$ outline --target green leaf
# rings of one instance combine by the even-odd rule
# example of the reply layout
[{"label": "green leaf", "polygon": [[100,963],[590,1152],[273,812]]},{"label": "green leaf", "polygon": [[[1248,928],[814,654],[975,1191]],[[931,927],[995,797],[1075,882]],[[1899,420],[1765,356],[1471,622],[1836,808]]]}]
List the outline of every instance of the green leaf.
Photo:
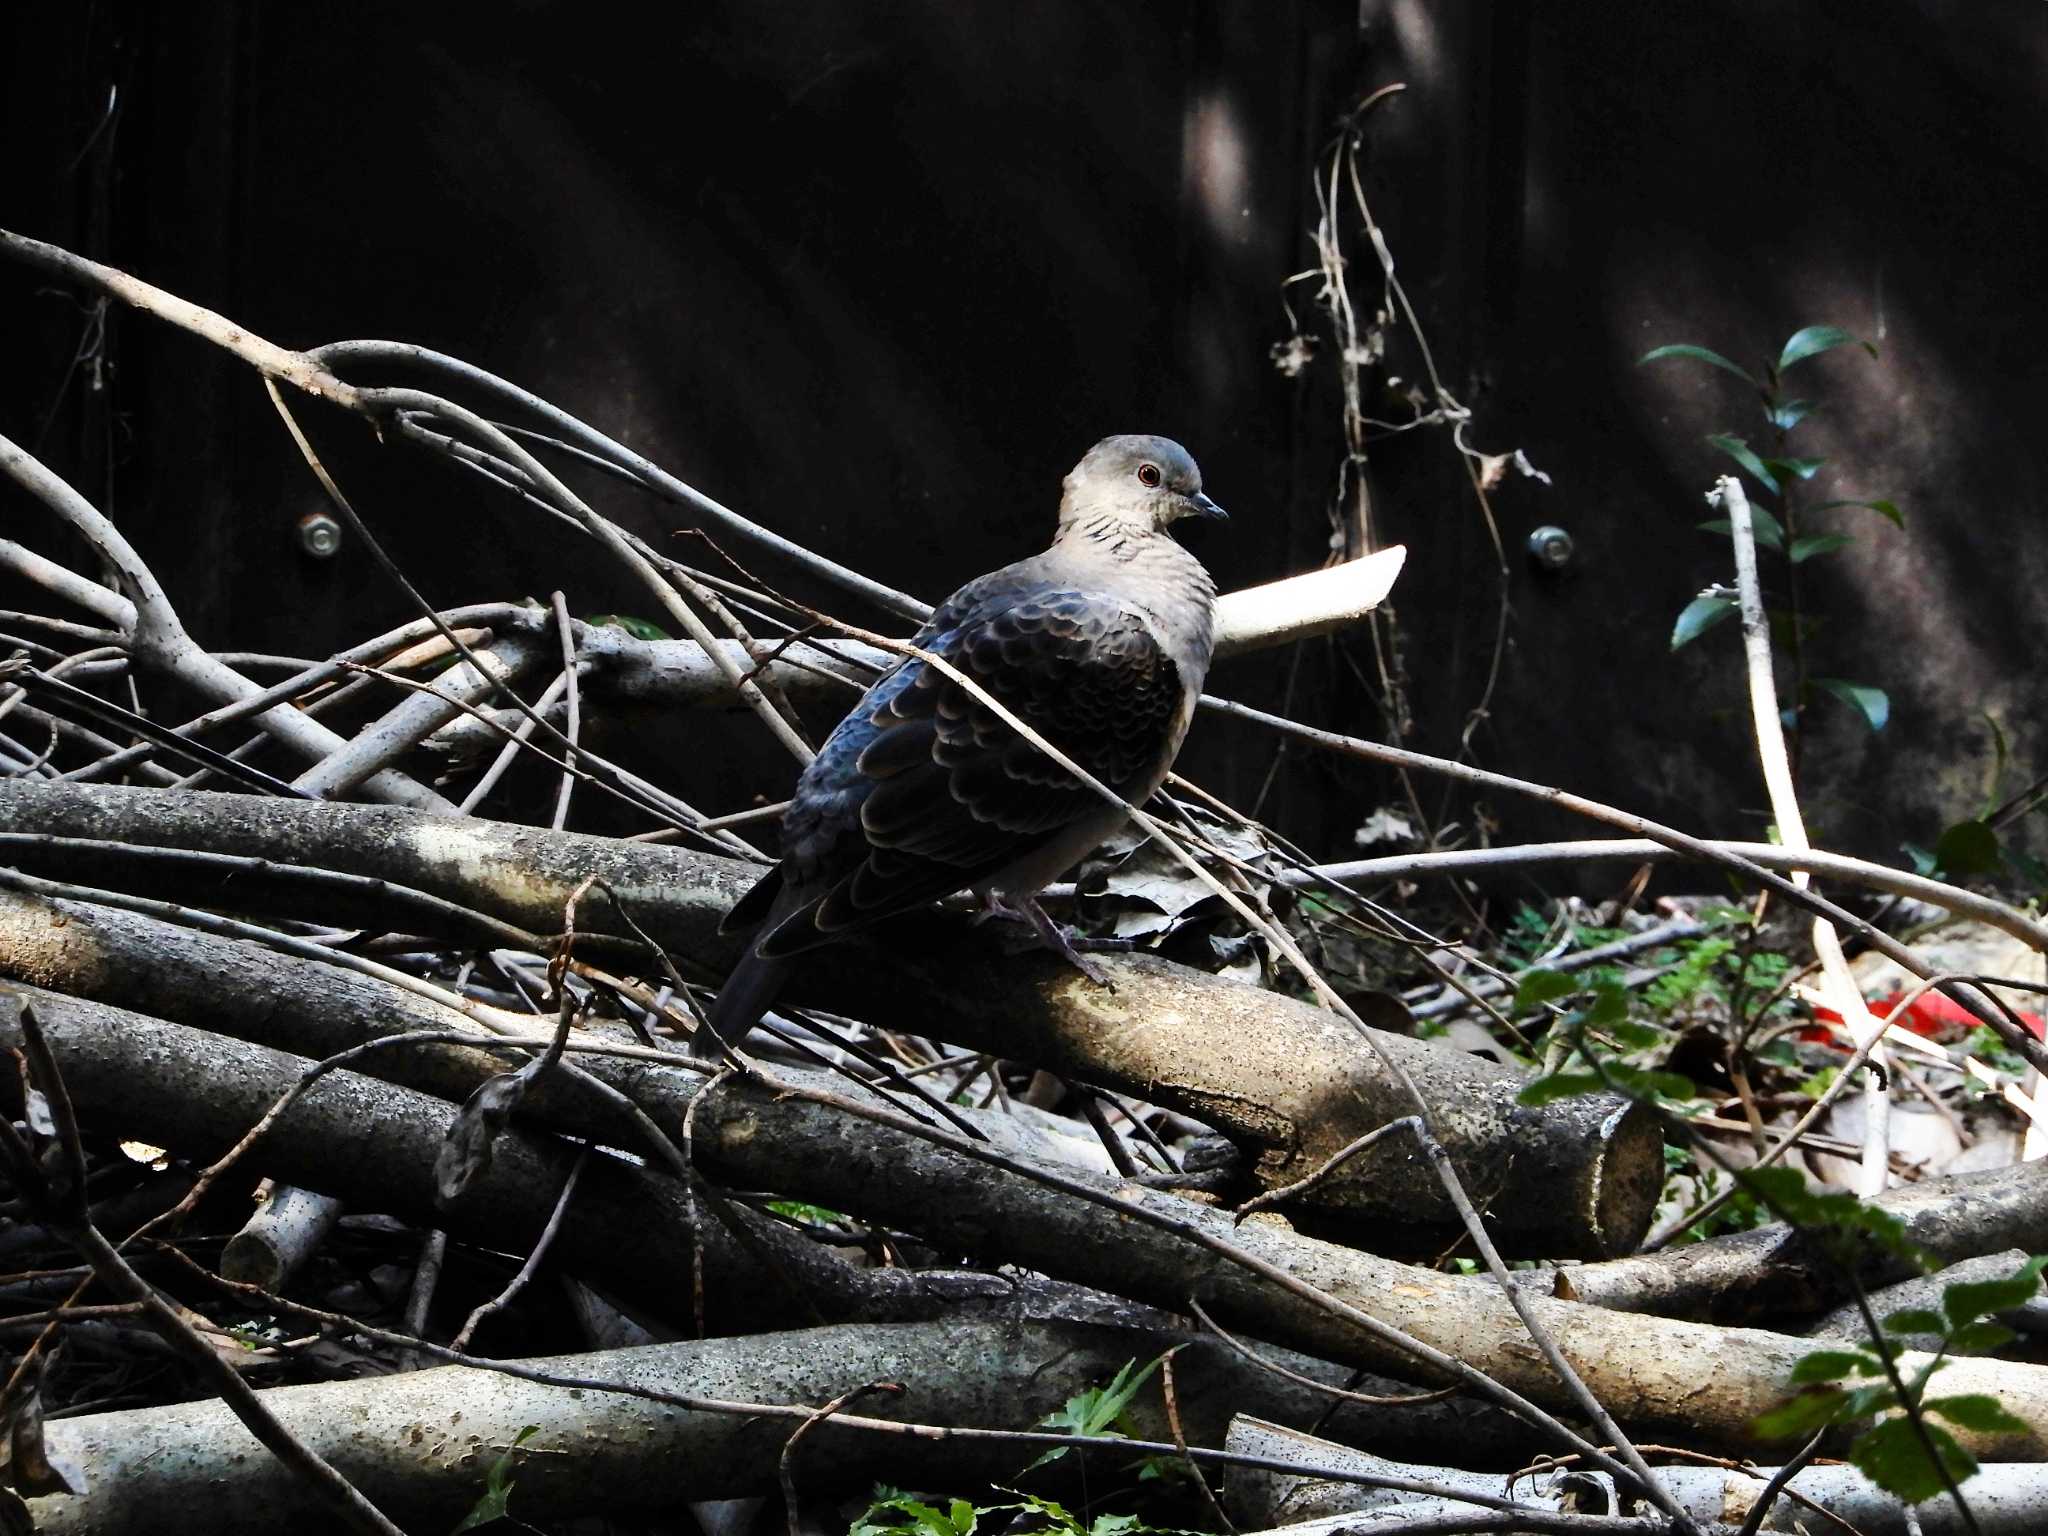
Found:
[{"label": "green leaf", "polygon": [[1631,1050],[1646,1050],[1662,1043],[1666,1037],[1665,1032],[1647,1024],[1625,1021],[1608,1027],[1608,1031],[1623,1048]]},{"label": "green leaf", "polygon": [[1956,1329],[1947,1336],[1949,1351],[1963,1355],[1983,1355],[1992,1353],[2014,1342],[2019,1336],[2014,1330],[1994,1321],[1980,1320]]},{"label": "green leaf", "polygon": [[529,1438],[539,1433],[540,1425],[528,1425],[521,1429],[510,1447],[486,1470],[486,1490],[452,1532],[453,1536],[507,1517],[507,1506],[513,1486],[514,1452]]},{"label": "green leaf", "polygon": [[1605,1028],[1625,1021],[1628,1015],[1629,995],[1625,986],[1613,981],[1605,981],[1593,986],[1594,1002],[1584,1013],[1584,1022],[1596,1028]]},{"label": "green leaf", "polygon": [[1789,552],[1789,559],[1796,564],[1818,555],[1831,552],[1854,543],[1854,536],[1836,533],[1828,533],[1803,537],[1794,541]]},{"label": "green leaf", "polygon": [[[1782,523],[1766,508],[1752,502],[1750,507],[1753,537],[1758,545],[1776,550],[1783,550],[1785,546],[1785,532]],[[1701,530],[1732,536],[1732,522],[1727,519],[1717,519],[1698,524]]]},{"label": "green leaf", "polygon": [[849,1225],[849,1218],[844,1214],[822,1207],[794,1200],[767,1201],[766,1208],[771,1212],[797,1222],[820,1226]]},{"label": "green leaf", "polygon": [[1670,649],[1675,651],[1737,612],[1739,607],[1734,600],[1714,594],[1704,594],[1691,601],[1678,617],[1671,636]]},{"label": "green leaf", "polygon": [[911,1494],[877,1483],[869,1508],[851,1524],[848,1536],[973,1536],[981,1511],[964,1499],[952,1499],[947,1510],[943,1511]]},{"label": "green leaf", "polygon": [[1850,1376],[1874,1376],[1882,1373],[1882,1363],[1874,1356],[1859,1350],[1824,1350],[1807,1354],[1795,1364],[1789,1378],[1791,1384],[1804,1385],[1837,1380]]},{"label": "green leaf", "polygon": [[1997,835],[1987,823],[1973,819],[1956,823],[1943,831],[1934,851],[1940,867],[1951,876],[1995,873],[1999,865],[1999,847]]},{"label": "green leaf", "polygon": [[1022,1502],[998,1508],[1024,1511],[1037,1515],[1045,1521],[1051,1531],[1061,1536],[1082,1536],[1082,1529],[1078,1520],[1066,1507],[1051,1499],[1013,1489],[1003,1491],[1016,1493]]},{"label": "green leaf", "polygon": [[1959,1282],[1945,1287],[1942,1299],[1943,1310],[1951,1325],[1957,1327],[1985,1316],[2018,1307],[2039,1294],[2042,1269],[2048,1266],[2048,1256],[2032,1257],[2010,1276],[1982,1282]]},{"label": "green leaf", "polygon": [[1644,1097],[1655,1095],[1678,1100],[1687,1100],[1698,1096],[1698,1090],[1690,1078],[1677,1073],[1641,1070],[1620,1062],[1609,1062],[1608,1071],[1616,1086],[1633,1096]]},{"label": "green leaf", "polygon": [[1561,1072],[1536,1078],[1524,1087],[1518,1095],[1518,1102],[1526,1106],[1539,1106],[1561,1099],[1601,1090],[1604,1085],[1599,1075],[1589,1071]]},{"label": "green leaf", "polygon": [[1795,1170],[1782,1167],[1742,1169],[1735,1174],[1736,1181],[1786,1219],[1796,1220],[1809,1215],[1816,1197],[1809,1192],[1804,1176]]},{"label": "green leaf", "polygon": [[1804,1175],[1794,1169],[1774,1167],[1739,1170],[1734,1180],[1781,1219],[1801,1227],[1840,1237],[1866,1240],[1921,1267],[1926,1267],[1925,1251],[1907,1237],[1903,1223],[1894,1215],[1845,1193],[1821,1193],[1808,1189]]},{"label": "green leaf", "polygon": [[1767,419],[1776,429],[1789,432],[1817,408],[1812,402],[1800,398],[1780,402],[1766,410]]},{"label": "green leaf", "polygon": [[1837,1416],[1839,1423],[1868,1418],[1880,1412],[1900,1406],[1898,1394],[1887,1382],[1851,1390],[1845,1394]]},{"label": "green leaf", "polygon": [[1827,461],[1823,458],[1770,458],[1763,461],[1773,472],[1781,477],[1789,476],[1803,481],[1810,480]]},{"label": "green leaf", "polygon": [[[1907,1503],[1921,1502],[1942,1493],[1945,1487],[1940,1468],[1930,1458],[1912,1424],[1902,1417],[1888,1419],[1857,1439],[1850,1451],[1850,1460],[1879,1486]],[[1936,1424],[1922,1424],[1951,1480],[1960,1484],[1977,1470],[1975,1460]]]},{"label": "green leaf", "polygon": [[1855,507],[1875,511],[1903,531],[1904,525],[1903,514],[1892,500],[1838,500],[1821,503],[1811,510],[1820,511],[1843,507]]},{"label": "green leaf", "polygon": [[1571,995],[1580,989],[1580,984],[1567,974],[1551,969],[1534,969],[1524,973],[1518,978],[1515,1002],[1516,1011],[1526,1011]]},{"label": "green leaf", "polygon": [[2007,1410],[1995,1397],[1985,1394],[1967,1394],[1927,1400],[1923,1405],[1928,1412],[1936,1413],[1966,1429],[1981,1433],[2027,1433],[2032,1426]]},{"label": "green leaf", "polygon": [[1658,360],[1671,357],[1681,357],[1704,362],[1728,372],[1754,386],[1758,383],[1748,372],[1724,356],[1703,347],[1689,344],[1669,344],[1652,349],[1637,360],[1639,366]]},{"label": "green leaf", "polygon": [[1706,440],[1724,452],[1774,494],[1778,494],[1781,488],[1778,481],[1764,462],[1741,438],[1728,434],[1712,434]]},{"label": "green leaf", "polygon": [[1882,689],[1838,679],[1812,678],[1811,684],[1843,700],[1859,712],[1871,730],[1882,731],[1889,718],[1889,695]]},{"label": "green leaf", "polygon": [[1836,1413],[1846,1395],[1835,1388],[1803,1393],[1757,1417],[1752,1424],[1753,1431],[1761,1440],[1774,1441],[1810,1435],[1814,1430],[1834,1422]]},{"label": "green leaf", "polygon": [[1876,346],[1836,326],[1817,325],[1803,328],[1788,339],[1776,365],[1780,372],[1805,359],[1844,345],[1862,346],[1873,359],[1879,355]]},{"label": "green leaf", "polygon": [[1825,1094],[1841,1070],[1836,1066],[1827,1066],[1807,1077],[1800,1085],[1799,1090],[1801,1094],[1811,1099],[1817,1100]]},{"label": "green leaf", "polygon": [[[1119,1437],[1117,1421],[1137,1392],[1157,1369],[1163,1359],[1163,1355],[1139,1370],[1135,1359],[1128,1361],[1106,1387],[1087,1389],[1069,1398],[1061,1409],[1040,1419],[1039,1427],[1078,1435],[1111,1438]],[[1031,1463],[1027,1472],[1063,1457],[1066,1447],[1053,1447]]]},{"label": "green leaf", "polygon": [[1907,1308],[1891,1313],[1884,1318],[1882,1326],[1886,1332],[1904,1334],[1925,1333],[1944,1335],[1949,1331],[1949,1323],[1940,1313],[1928,1308]]},{"label": "green leaf", "polygon": [[[1128,1361],[1109,1385],[1094,1396],[1085,1427],[1078,1432],[1088,1434],[1105,1433],[1123,1413],[1128,1404],[1144,1384],[1158,1370],[1164,1355],[1139,1369],[1135,1360]],[[1084,1394],[1069,1403],[1089,1398],[1091,1394]]]},{"label": "green leaf", "polygon": [[586,622],[592,626],[618,628],[641,641],[663,641],[671,638],[662,628],[648,620],[628,615],[609,614],[591,616]]}]

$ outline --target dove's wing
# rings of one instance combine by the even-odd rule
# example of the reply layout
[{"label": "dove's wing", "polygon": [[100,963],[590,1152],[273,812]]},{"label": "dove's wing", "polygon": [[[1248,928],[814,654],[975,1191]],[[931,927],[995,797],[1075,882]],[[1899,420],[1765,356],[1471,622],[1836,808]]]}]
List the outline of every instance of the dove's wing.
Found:
[{"label": "dove's wing", "polygon": [[[1104,809],[1102,798],[1054,764],[952,678],[913,657],[879,680],[836,730],[803,776],[785,820],[784,862],[734,909],[727,923],[735,928],[772,917],[757,946],[763,960],[784,957],[994,876]],[[1188,684],[1141,613],[1110,594],[1036,580],[1019,570],[981,579],[949,601],[919,638],[1113,790],[1140,799],[1157,785],[1187,726]]]}]

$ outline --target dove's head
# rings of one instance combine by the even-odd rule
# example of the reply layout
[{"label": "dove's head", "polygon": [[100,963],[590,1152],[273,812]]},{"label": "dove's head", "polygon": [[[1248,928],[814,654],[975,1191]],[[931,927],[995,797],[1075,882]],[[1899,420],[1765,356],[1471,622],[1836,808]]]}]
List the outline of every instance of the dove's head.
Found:
[{"label": "dove's head", "polygon": [[1133,531],[1159,532],[1184,517],[1222,520],[1228,514],[1202,492],[1200,471],[1191,455],[1179,444],[1164,437],[1131,434],[1108,437],[1097,443],[1064,479],[1060,518],[1061,530],[1083,522],[1095,528],[1108,524]]}]

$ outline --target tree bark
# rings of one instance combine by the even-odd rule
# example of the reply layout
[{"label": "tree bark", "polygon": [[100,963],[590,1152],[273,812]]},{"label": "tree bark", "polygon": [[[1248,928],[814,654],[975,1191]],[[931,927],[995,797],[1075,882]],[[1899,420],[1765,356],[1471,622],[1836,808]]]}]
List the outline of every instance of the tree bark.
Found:
[{"label": "tree bark", "polygon": [[[1051,954],[1005,956],[993,939],[936,910],[812,956],[791,990],[797,998],[1023,1061],[1199,1118],[1255,1154],[1258,1184],[1271,1189],[1303,1179],[1357,1137],[1416,1108],[1371,1045],[1335,1015],[1283,996],[1145,956],[1099,956],[1116,989],[1099,989]],[[122,843],[210,850],[349,871],[424,890],[544,935],[559,929],[564,902],[588,874],[609,881],[641,924],[681,960],[714,974],[737,957],[737,940],[717,934],[718,921],[757,872],[738,862],[684,849],[421,815],[390,808],[259,800],[254,797],[15,782],[0,783],[0,828]],[[1601,1257],[1629,1251],[1646,1231],[1662,1181],[1661,1135],[1650,1112],[1612,1095],[1586,1095],[1530,1110],[1515,1101],[1524,1080],[1512,1070],[1441,1045],[1375,1032],[1376,1045],[1417,1079],[1441,1141],[1511,1256]],[[1390,1136],[1303,1198],[1302,1208],[1395,1252],[1436,1252],[1458,1236],[1446,1196],[1405,1139]],[[256,900],[270,916],[337,918],[344,906],[330,888],[238,875],[215,882],[110,851],[92,862],[100,877],[214,906]],[[76,847],[44,852],[16,848],[16,862],[74,879],[86,858]],[[594,892],[579,905],[578,927],[630,937],[610,901]],[[74,990],[81,984],[18,969],[0,957],[0,971]],[[50,943],[26,933],[18,942],[44,952]],[[343,921],[372,916],[352,906]]]},{"label": "tree bark", "polygon": [[[537,1239],[568,1175],[573,1154],[550,1137],[512,1129],[497,1137],[491,1163],[450,1207],[437,1202],[433,1167],[457,1106],[424,1094],[339,1070],[322,1077],[247,1154],[248,1167],[367,1208],[438,1226],[488,1248],[521,1253]],[[872,1287],[861,1272],[749,1210],[736,1213],[751,1243],[741,1241],[702,1203],[692,1222],[682,1186],[613,1155],[595,1154],[586,1168],[553,1249],[559,1261],[601,1288],[675,1317],[688,1318],[694,1229],[702,1249],[709,1316],[732,1328],[862,1315]],[[56,994],[0,985],[0,1047],[20,1047],[15,999],[32,1000],[82,1119],[94,1126],[208,1160],[228,1150],[314,1064],[309,1060]],[[0,1098],[19,1104],[19,1083],[0,1073]]]},{"label": "tree bark", "polygon": [[[510,1452],[516,1467],[510,1510],[524,1521],[675,1510],[684,1501],[774,1492],[781,1450],[803,1418],[700,1411],[600,1391],[545,1385],[473,1367],[451,1367],[263,1392],[267,1406],[379,1507],[413,1531],[447,1530],[478,1500],[493,1462]],[[1113,1317],[1094,1322],[1024,1316],[931,1323],[843,1326],[653,1346],[518,1362],[556,1375],[623,1383],[688,1397],[815,1407],[874,1381],[901,1381],[908,1391],[849,1404],[849,1414],[952,1426],[1027,1429],[1073,1394],[1108,1381],[1124,1364],[1188,1342],[1184,1332]],[[70,1457],[91,1482],[85,1497],[47,1496],[31,1503],[42,1536],[267,1536],[318,1514],[303,1486],[262,1450],[219,1402],[205,1401],[54,1421],[45,1428],[51,1450]],[[807,1432],[793,1459],[798,1489],[979,1474],[1012,1481],[1041,1448],[892,1435],[824,1421]],[[1313,1396],[1245,1365],[1213,1340],[1195,1343],[1175,1358],[1177,1401],[1184,1428],[1197,1444],[1220,1444],[1230,1413],[1249,1398],[1261,1411],[1308,1421],[1321,1409]],[[1168,1438],[1156,1383],[1131,1405],[1141,1434]],[[1107,1442],[1112,1466],[1132,1459]],[[540,1429],[514,1451],[524,1428]]]},{"label": "tree bark", "polygon": [[[1529,1283],[1550,1288],[1560,1297],[1612,1309],[1727,1322],[1812,1314],[1847,1296],[1846,1278],[1806,1238],[1780,1222],[1699,1243],[1529,1275]],[[1927,1180],[1888,1191],[1871,1202],[1904,1222],[1907,1237],[1949,1262],[2009,1248],[2048,1252],[2048,1162],[2036,1162]],[[1881,1285],[1907,1278],[1911,1268],[1895,1256],[1874,1251],[1861,1271],[1865,1285]]]},{"label": "tree bark", "polygon": [[[1231,1514],[1246,1529],[1295,1528],[1361,1511],[1398,1509],[1413,1519],[1415,1496],[1314,1477],[1257,1469],[1232,1469],[1227,1478]],[[1907,1506],[1849,1465],[1809,1467],[1794,1475],[1789,1488],[1826,1508],[1865,1536],[1969,1536],[1970,1531],[1945,1493],[1909,1507],[1916,1524],[1908,1525]],[[1502,1495],[1502,1479],[1450,1472],[1434,1465],[1404,1465],[1242,1415],[1232,1422],[1226,1448],[1249,1455],[1358,1472],[1424,1480],[1495,1496]],[[2037,1463],[1987,1465],[1963,1485],[1980,1536],[2035,1536],[2048,1526],[2048,1469]],[[1777,1468],[1767,1465],[1744,1469],[1684,1465],[1659,1468],[1659,1476],[1689,1515],[1711,1527],[1734,1527],[1747,1518]],[[1781,1496],[1759,1529],[1769,1532],[1817,1532],[1841,1529],[1795,1499]]]},{"label": "tree bark", "polygon": [[[1252,1272],[1193,1238],[1198,1233],[1269,1262],[1318,1290],[1459,1359],[1541,1405],[1570,1410],[1570,1402],[1501,1292],[1489,1282],[1439,1274],[1317,1240],[1256,1220],[1234,1226],[1230,1216],[1166,1194],[1069,1175],[1067,1192],[1048,1189],[972,1154],[857,1121],[831,1108],[729,1082],[708,1093],[697,1109],[697,1146],[708,1167],[735,1180],[762,1182],[871,1219],[913,1225],[931,1239],[1171,1308],[1195,1295],[1223,1323],[1322,1357],[1435,1379],[1396,1347],[1365,1336],[1356,1325]],[[1787,1397],[1789,1371],[1811,1344],[1787,1335],[1669,1320],[1538,1297],[1531,1308],[1593,1393],[1625,1424],[1686,1429],[1719,1444],[1755,1449],[1752,1420]],[[2029,1461],[2048,1456],[2048,1367],[1972,1359],[1951,1361],[1942,1378],[1945,1392],[1993,1391],[2029,1428],[2025,1434],[1972,1439],[1985,1457]],[[1098,1204],[1068,1192],[1084,1183],[1100,1191]],[[1179,1230],[1139,1218],[1142,1211],[1164,1219]],[[1925,1358],[1907,1355],[1908,1373]]]}]

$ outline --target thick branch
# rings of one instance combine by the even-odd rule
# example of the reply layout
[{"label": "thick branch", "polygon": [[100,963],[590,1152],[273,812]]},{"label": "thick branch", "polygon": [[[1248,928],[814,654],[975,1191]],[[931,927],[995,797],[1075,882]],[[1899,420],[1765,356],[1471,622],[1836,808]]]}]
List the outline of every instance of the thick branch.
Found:
[{"label": "thick branch", "polygon": [[[570,1154],[544,1136],[509,1130],[498,1139],[494,1159],[450,1209],[437,1205],[433,1168],[455,1107],[442,1100],[343,1071],[324,1077],[268,1131],[248,1157],[265,1172],[356,1204],[446,1228],[488,1248],[519,1251],[538,1238],[569,1170]],[[299,1080],[312,1061],[72,998],[0,986],[0,1046],[19,1045],[10,1002],[15,995],[31,996],[81,1115],[90,1123],[195,1157],[210,1158],[226,1150]],[[692,1221],[681,1185],[608,1155],[588,1166],[556,1247],[566,1266],[614,1293],[673,1309],[679,1277],[690,1274]],[[701,1212],[695,1219],[714,1310],[730,1305],[730,1326],[760,1326],[765,1317],[812,1320],[811,1303],[830,1316],[860,1310],[861,1276],[807,1243],[789,1250],[796,1260],[808,1260],[797,1282],[809,1293],[802,1304],[717,1222]],[[0,1092],[19,1099],[10,1077]]]},{"label": "thick branch", "polygon": [[[905,920],[872,941],[821,953],[798,980],[797,997],[1019,1059],[1196,1116],[1258,1152],[1260,1183],[1272,1188],[1299,1180],[1364,1132],[1412,1111],[1404,1090],[1372,1050],[1335,1016],[1279,995],[1146,957],[1102,957],[1117,989],[1105,992],[1049,955],[1003,956],[991,939],[934,913]],[[752,874],[745,866],[699,852],[476,822],[455,823],[390,809],[12,782],[0,784],[0,828],[236,853],[292,864],[338,867],[430,891],[543,933],[557,927],[562,903],[587,874],[608,880],[642,924],[680,957],[714,967],[730,963],[737,946],[715,927]],[[1661,1153],[1653,1116],[1610,1096],[1586,1096],[1531,1110],[1517,1104],[1518,1074],[1453,1049],[1386,1034],[1380,1045],[1420,1080],[1443,1139],[1503,1243],[1519,1254],[1598,1256],[1628,1251],[1642,1237],[1661,1182]],[[1371,1225],[1375,1242],[1419,1248],[1442,1241],[1451,1213],[1435,1177],[1392,1138],[1313,1191],[1315,1209]],[[180,899],[232,906],[240,899],[234,880],[214,884],[181,870]],[[295,905],[283,884],[259,893],[270,914],[318,917],[318,905]],[[616,934],[627,931],[607,902],[586,901],[582,924]]]},{"label": "thick branch", "polygon": [[[448,1530],[482,1494],[486,1472],[530,1424],[540,1429],[517,1450],[514,1513],[528,1522],[673,1509],[681,1501],[772,1492],[780,1450],[806,1409],[876,1380],[906,1383],[904,1395],[861,1404],[862,1415],[934,1424],[1026,1430],[1073,1394],[1102,1383],[1133,1357],[1152,1357],[1188,1336],[1108,1311],[1097,1321],[1020,1318],[812,1329],[518,1362],[533,1369],[585,1381],[617,1381],[679,1397],[732,1403],[734,1412],[692,1411],[640,1398],[548,1385],[465,1366],[266,1391],[261,1399],[368,1496],[414,1531]],[[51,1444],[88,1474],[90,1495],[35,1500],[36,1529],[48,1536],[267,1536],[309,1518],[316,1508],[214,1401],[66,1419],[48,1427]],[[799,1458],[803,1483],[919,1481],[978,1472],[1008,1481],[1039,1447],[884,1433],[827,1420],[805,1435]],[[1179,1409],[1197,1443],[1218,1444],[1231,1410],[1248,1395],[1260,1411],[1304,1419],[1317,1411],[1311,1397],[1248,1368],[1211,1340],[1176,1356]],[[1165,1437],[1155,1391],[1133,1404],[1140,1428]],[[793,1415],[747,1414],[747,1403],[788,1405]]]},{"label": "thick branch", "polygon": [[449,721],[465,713],[463,708],[495,695],[501,685],[519,680],[539,659],[541,652],[535,644],[520,637],[511,637],[473,651],[485,674],[465,660],[438,676],[429,690],[407,694],[380,719],[370,722],[342,747],[294,779],[295,787],[329,799],[344,795],[366,780],[393,765]]},{"label": "thick branch", "polygon": [[[1792,1228],[1776,1223],[1699,1243],[1557,1270],[1551,1280],[1558,1295],[1608,1308],[1728,1321],[1813,1313],[1848,1294],[1841,1271]],[[1930,1179],[1885,1192],[1870,1202],[1904,1222],[1907,1237],[1948,1261],[2014,1247],[2048,1252],[2048,1162],[2035,1161],[2006,1168]],[[1862,1277],[1871,1287],[1903,1278],[1912,1271],[1893,1256],[1873,1252]]]},{"label": "thick branch", "polygon": [[[1760,1529],[1770,1532],[1834,1532],[1845,1527],[1813,1513],[1818,1504],[1863,1536],[1964,1536],[1966,1528],[1945,1493],[1910,1510],[1854,1468],[1838,1464],[1799,1471]],[[1291,1527],[1372,1510],[1415,1511],[1403,1496],[1313,1475],[1258,1469],[1234,1472],[1229,1479],[1232,1512],[1244,1528]],[[1476,1493],[1498,1492],[1501,1481],[1386,1460],[1242,1415],[1230,1427],[1227,1448],[1266,1460],[1287,1460],[1369,1476],[1423,1478]],[[2031,1463],[1987,1465],[1965,1485],[1982,1536],[2032,1536],[2048,1526],[2048,1469]],[[1678,1466],[1661,1467],[1658,1474],[1689,1514],[1701,1521],[1725,1530],[1748,1517],[1776,1469],[1768,1466]]]}]

